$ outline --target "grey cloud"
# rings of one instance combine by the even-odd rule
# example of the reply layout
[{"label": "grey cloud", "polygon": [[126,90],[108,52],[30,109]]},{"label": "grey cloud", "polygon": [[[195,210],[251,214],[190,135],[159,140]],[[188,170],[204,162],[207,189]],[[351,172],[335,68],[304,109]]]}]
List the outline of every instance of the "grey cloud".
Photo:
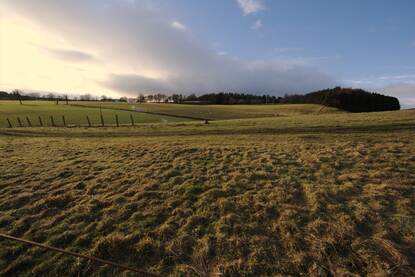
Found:
[{"label": "grey cloud", "polygon": [[170,89],[167,83],[156,79],[147,78],[143,76],[132,74],[111,74],[106,82],[102,82],[102,85],[116,90],[120,90],[124,92],[129,93],[133,95],[138,92],[147,93],[151,93],[155,91],[162,92],[169,91]]},{"label": "grey cloud", "polygon": [[60,59],[68,61],[79,62],[90,61],[95,60],[95,57],[91,54],[85,52],[73,50],[60,49],[48,48],[44,48],[44,50],[48,52],[50,54]]},{"label": "grey cloud", "polygon": [[[141,91],[162,91],[166,93],[202,93],[216,91],[242,91],[256,93],[268,92],[277,95],[288,93],[299,93],[335,85],[334,80],[311,65],[307,61],[289,60],[247,61],[218,55],[197,39],[190,27],[184,32],[171,27],[176,18],[154,6],[154,2],[148,0],[132,1],[88,0],[3,0],[4,7],[27,18],[70,41],[76,49],[80,49],[84,52],[99,53],[100,61],[104,63],[108,69],[108,81],[99,83],[103,86],[134,95]],[[144,69],[161,73],[164,79],[152,79],[139,75]],[[121,67],[124,72],[120,72]]]}]

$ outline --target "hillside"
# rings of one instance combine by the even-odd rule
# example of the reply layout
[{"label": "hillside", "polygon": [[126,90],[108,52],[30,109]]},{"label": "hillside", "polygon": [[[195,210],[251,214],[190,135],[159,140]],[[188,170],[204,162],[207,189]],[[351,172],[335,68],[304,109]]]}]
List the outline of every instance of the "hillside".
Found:
[{"label": "hillside", "polygon": [[[201,122],[171,123],[151,123],[133,127],[111,128],[28,128],[0,129],[0,231],[50,245],[111,260],[164,275],[181,276],[201,276],[218,274],[230,276],[325,274],[340,275],[384,275],[413,276],[415,251],[414,201],[415,161],[415,111],[398,111],[379,113],[300,115],[262,118],[214,121],[207,125]],[[99,265],[9,241],[2,241],[0,252],[0,276],[34,275],[51,276],[62,275],[112,276],[122,274],[117,268]]]},{"label": "hillside", "polygon": [[334,108],[324,107],[320,105],[311,104],[285,105],[284,104],[278,105],[202,105],[180,104],[152,103],[138,104],[118,103],[108,102],[104,103],[94,102],[77,102],[77,104],[87,106],[97,106],[101,105],[103,107],[133,111],[157,113],[171,115],[200,118],[204,119],[217,120],[253,118],[270,117],[289,116],[305,114],[332,113],[341,113],[341,110]]}]

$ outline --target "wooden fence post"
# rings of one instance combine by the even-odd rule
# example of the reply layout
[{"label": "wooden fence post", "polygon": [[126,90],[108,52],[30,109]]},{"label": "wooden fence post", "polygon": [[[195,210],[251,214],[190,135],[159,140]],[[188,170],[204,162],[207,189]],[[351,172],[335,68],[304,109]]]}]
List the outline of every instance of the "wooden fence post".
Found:
[{"label": "wooden fence post", "polygon": [[29,127],[32,127],[31,121],[29,120],[28,116],[26,116],[26,120],[28,124]]},{"label": "wooden fence post", "polygon": [[62,119],[64,127],[66,127],[66,122],[65,117],[63,114]]},{"label": "wooden fence post", "polygon": [[54,128],[55,126],[55,124],[53,116],[50,116],[51,122],[51,124]]},{"label": "wooden fence post", "polygon": [[91,127],[91,123],[89,118],[87,115],[86,117],[88,124],[88,126]]},{"label": "wooden fence post", "polygon": [[19,127],[22,127],[23,126],[21,121],[19,117],[17,117],[17,120],[19,124]]},{"label": "wooden fence post", "polygon": [[116,126],[119,127],[119,119],[117,113],[115,116],[116,122]]},{"label": "wooden fence post", "polygon": [[43,123],[41,118],[42,117],[38,116],[40,126],[43,127]]},{"label": "wooden fence post", "polygon": [[101,120],[101,124],[103,128],[105,126],[104,121],[103,115],[101,114],[100,116]]},{"label": "wooden fence post", "polygon": [[132,114],[130,114],[130,117],[132,126],[136,125],[134,123],[134,119]]},{"label": "wooden fence post", "polygon": [[8,117],[7,119],[7,123],[8,121],[9,128],[12,128],[12,125]]}]

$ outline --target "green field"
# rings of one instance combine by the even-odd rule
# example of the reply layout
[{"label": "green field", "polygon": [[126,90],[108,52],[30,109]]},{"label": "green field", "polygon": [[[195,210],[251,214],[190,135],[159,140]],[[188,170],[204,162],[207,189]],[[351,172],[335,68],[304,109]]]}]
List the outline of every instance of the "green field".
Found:
[{"label": "green field", "polygon": [[[51,117],[53,115],[55,126],[63,126],[63,115],[67,125],[87,126],[88,122],[85,116],[89,116],[92,125],[101,125],[100,112],[100,108],[95,108],[81,107],[73,105],[66,105],[62,102],[58,105],[50,101],[23,101],[23,105],[20,105],[18,101],[0,101],[0,127],[8,127],[7,117],[10,121],[13,127],[19,127],[18,118],[20,118],[22,125],[27,127],[29,124],[26,118],[28,116],[30,123],[34,126],[40,126],[39,115],[44,126],[52,126]],[[104,124],[111,125],[116,125],[115,115],[118,115],[120,124],[131,124],[130,114],[133,115],[133,119],[135,123],[153,123],[168,122],[189,121],[189,119],[159,115],[115,110],[102,109]]]},{"label": "green field", "polygon": [[332,113],[343,113],[343,111],[338,110],[338,109],[311,104],[289,104],[267,105],[197,105],[181,104],[149,103],[141,104],[115,103],[109,102],[105,103],[93,102],[77,102],[76,104],[88,106],[95,106],[102,105],[103,107],[141,111],[166,114],[179,116],[192,117],[214,120],[239,119],[248,118],[274,117],[283,116],[289,116],[305,114]]},{"label": "green field", "polygon": [[[0,232],[73,251],[107,259],[163,275],[188,276],[415,276],[415,126],[415,110],[355,114],[336,111],[317,113],[320,108],[302,105],[269,105],[263,106],[263,117],[256,118],[261,112],[259,106],[219,106],[215,119],[234,118],[240,119],[211,121],[209,125],[199,121],[143,124],[135,127],[105,128],[0,128]],[[123,274],[116,268],[105,266],[9,241],[0,240],[0,276],[112,276]],[[184,110],[182,116],[200,115],[200,106],[149,104],[143,106],[175,113]],[[203,112],[216,106],[203,106]],[[277,109],[280,116],[271,116]]]}]

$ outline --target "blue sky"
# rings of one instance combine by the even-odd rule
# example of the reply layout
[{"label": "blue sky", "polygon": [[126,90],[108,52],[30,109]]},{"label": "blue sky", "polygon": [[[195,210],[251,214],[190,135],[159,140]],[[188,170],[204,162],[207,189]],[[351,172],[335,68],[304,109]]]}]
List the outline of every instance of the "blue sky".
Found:
[{"label": "blue sky", "polygon": [[213,0],[206,1],[167,0],[3,0],[0,9],[0,88],[6,89],[17,88],[37,90],[69,91],[75,93],[84,93],[134,96],[140,93],[202,93],[222,91],[237,91],[261,94],[305,93],[313,90],[336,86],[359,87],[399,97],[404,107],[415,107],[415,0],[350,0],[346,1],[318,0]]},{"label": "blue sky", "polygon": [[[415,1],[367,0],[353,0],[343,1],[321,0],[316,1],[302,0],[292,0],[288,1],[276,0],[262,1],[265,9],[244,16],[236,1],[213,0],[209,1],[194,1],[178,0],[176,1],[165,1],[166,5],[177,13],[182,21],[189,25],[200,38],[208,42],[217,42],[217,49],[237,57],[251,59],[268,59],[278,57],[306,59],[319,65],[340,80],[373,81],[378,77],[415,74]],[[252,27],[258,19],[262,22],[262,26],[254,31]],[[379,85],[384,85],[385,80],[379,80]]]}]

